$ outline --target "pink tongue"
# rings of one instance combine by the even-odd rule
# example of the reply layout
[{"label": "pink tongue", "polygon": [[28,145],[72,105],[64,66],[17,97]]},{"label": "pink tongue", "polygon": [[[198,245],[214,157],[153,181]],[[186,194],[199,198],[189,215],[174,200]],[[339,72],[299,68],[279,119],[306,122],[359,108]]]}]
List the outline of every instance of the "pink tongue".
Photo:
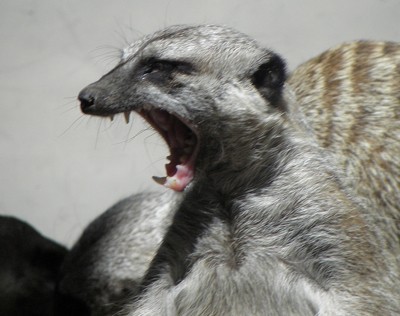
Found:
[{"label": "pink tongue", "polygon": [[192,157],[187,161],[182,164],[178,164],[184,156],[182,150],[185,146],[185,136],[188,132],[188,128],[181,123],[166,112],[162,111],[152,111],[150,114],[152,119],[161,130],[169,145],[171,152],[171,163],[166,165],[167,173],[167,177],[152,177],[156,182],[166,187],[176,191],[183,191],[192,180],[194,176],[194,158]]},{"label": "pink tongue", "polygon": [[177,165],[176,168],[176,172],[173,176],[161,177],[153,177],[154,180],[158,183],[168,188],[179,192],[183,191],[193,178],[193,169],[188,165]]},{"label": "pink tongue", "polygon": [[164,186],[173,190],[178,191],[183,191],[193,178],[193,170],[186,165],[177,165],[176,168],[177,168],[177,172],[171,177],[166,177],[166,182],[165,180]]}]

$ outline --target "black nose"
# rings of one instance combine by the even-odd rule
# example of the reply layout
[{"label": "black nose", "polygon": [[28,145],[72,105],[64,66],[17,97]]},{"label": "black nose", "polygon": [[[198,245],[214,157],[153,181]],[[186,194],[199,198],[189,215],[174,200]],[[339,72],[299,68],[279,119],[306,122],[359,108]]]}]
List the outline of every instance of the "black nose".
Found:
[{"label": "black nose", "polygon": [[96,98],[93,92],[89,89],[84,88],[80,93],[79,92],[78,99],[80,102],[81,109],[83,113],[88,113],[92,110],[94,109],[95,105]]}]

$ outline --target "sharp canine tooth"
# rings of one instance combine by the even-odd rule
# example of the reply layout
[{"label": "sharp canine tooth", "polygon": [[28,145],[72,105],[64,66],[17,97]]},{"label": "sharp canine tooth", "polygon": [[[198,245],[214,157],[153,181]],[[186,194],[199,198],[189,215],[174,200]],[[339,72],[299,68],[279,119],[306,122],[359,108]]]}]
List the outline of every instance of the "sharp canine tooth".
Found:
[{"label": "sharp canine tooth", "polygon": [[128,111],[124,112],[124,114],[125,120],[127,124],[129,123],[130,113],[130,111]]},{"label": "sharp canine tooth", "polygon": [[164,185],[166,183],[167,179],[166,177],[160,177],[154,176],[152,177],[155,182],[161,185]]}]

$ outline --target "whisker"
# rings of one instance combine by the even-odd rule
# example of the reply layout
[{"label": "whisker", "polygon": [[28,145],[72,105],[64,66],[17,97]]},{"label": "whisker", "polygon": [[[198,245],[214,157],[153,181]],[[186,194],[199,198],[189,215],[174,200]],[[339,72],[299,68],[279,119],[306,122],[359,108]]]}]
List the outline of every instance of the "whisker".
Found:
[{"label": "whisker", "polygon": [[129,140],[129,136],[132,130],[134,122],[134,118],[131,124],[130,124],[128,132],[126,136],[126,139],[125,140],[123,149],[125,150]]},{"label": "whisker", "polygon": [[[156,167],[154,166],[158,163],[162,161],[165,161],[166,159],[165,157],[161,157],[155,160],[151,160],[149,164],[146,165],[145,169],[149,169],[150,167],[154,170],[158,171]],[[148,154],[147,150],[146,153]]]},{"label": "whisker", "polygon": [[120,49],[114,46],[110,45],[102,45],[91,51],[91,53],[95,59],[104,63],[110,64],[112,62],[117,62],[120,58],[121,54]]},{"label": "whisker", "polygon": [[[163,142],[163,138],[155,131],[153,131],[155,132],[149,135],[144,138],[145,145],[149,144],[152,145],[156,145],[160,147],[165,147],[166,145],[164,140]],[[154,139],[154,141],[149,141],[149,139]],[[156,136],[155,138],[153,137]],[[159,142],[160,141],[162,142]]]},{"label": "whisker", "polygon": [[65,102],[61,104],[56,104],[57,108],[60,108],[64,110],[67,106],[69,108],[64,112],[62,113],[65,113],[71,110],[72,109],[76,109],[77,107],[77,98],[76,96],[72,96],[70,97],[65,97],[62,99],[66,100]]},{"label": "whisker", "polygon": [[[133,136],[134,137],[129,138],[128,141],[132,141],[133,140],[137,137],[145,132],[150,131],[148,130],[153,130],[152,127],[146,127],[148,128],[144,128]],[[156,133],[155,131],[154,134]]]},{"label": "whisker", "polygon": [[101,128],[103,120],[99,120],[99,125],[97,131],[95,143],[95,149],[97,149],[98,142]]},{"label": "whisker", "polygon": [[125,46],[129,45],[129,42],[125,33],[123,29],[123,27],[120,21],[116,21],[116,24],[118,28],[118,30],[114,30],[114,32],[119,39],[123,44]]},{"label": "whisker", "polygon": [[152,155],[150,153],[148,146],[145,145],[144,148],[145,148],[146,156],[148,157],[149,163],[146,167],[146,169],[150,168],[150,167],[154,170],[158,169],[155,167],[156,163],[160,161],[165,160],[165,157],[160,157],[160,158],[156,160],[152,159]]},{"label": "whisker", "polygon": [[72,105],[72,102],[68,104],[63,105],[65,106],[64,107],[68,106],[68,108],[67,108],[62,111],[62,114],[64,114],[68,113],[77,109],[77,106],[76,105]]},{"label": "whisker", "polygon": [[58,136],[58,137],[62,137],[63,136],[70,130],[71,130],[72,127],[84,117],[83,113],[82,115],[81,115],[71,123],[69,127],[68,127],[59,135]]},{"label": "whisker", "polygon": [[130,45],[132,43],[131,42],[128,38],[127,33],[129,33],[134,38],[136,38],[144,36],[144,33],[133,27],[132,18],[130,18],[129,23],[130,24],[125,23],[121,23],[121,21],[116,21],[116,24],[118,28],[119,29],[114,31],[122,41],[122,45],[125,47]]}]

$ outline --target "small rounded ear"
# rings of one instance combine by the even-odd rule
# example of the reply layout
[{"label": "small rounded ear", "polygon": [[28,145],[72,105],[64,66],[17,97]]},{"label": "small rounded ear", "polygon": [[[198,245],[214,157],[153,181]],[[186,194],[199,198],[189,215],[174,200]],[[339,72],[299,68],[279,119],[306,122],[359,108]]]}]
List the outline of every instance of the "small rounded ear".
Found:
[{"label": "small rounded ear", "polygon": [[253,84],[264,98],[269,101],[269,103],[273,105],[277,105],[281,97],[282,89],[286,79],[286,67],[285,63],[281,57],[275,54],[271,55],[266,62],[261,64],[258,68],[252,75],[251,79]]}]

